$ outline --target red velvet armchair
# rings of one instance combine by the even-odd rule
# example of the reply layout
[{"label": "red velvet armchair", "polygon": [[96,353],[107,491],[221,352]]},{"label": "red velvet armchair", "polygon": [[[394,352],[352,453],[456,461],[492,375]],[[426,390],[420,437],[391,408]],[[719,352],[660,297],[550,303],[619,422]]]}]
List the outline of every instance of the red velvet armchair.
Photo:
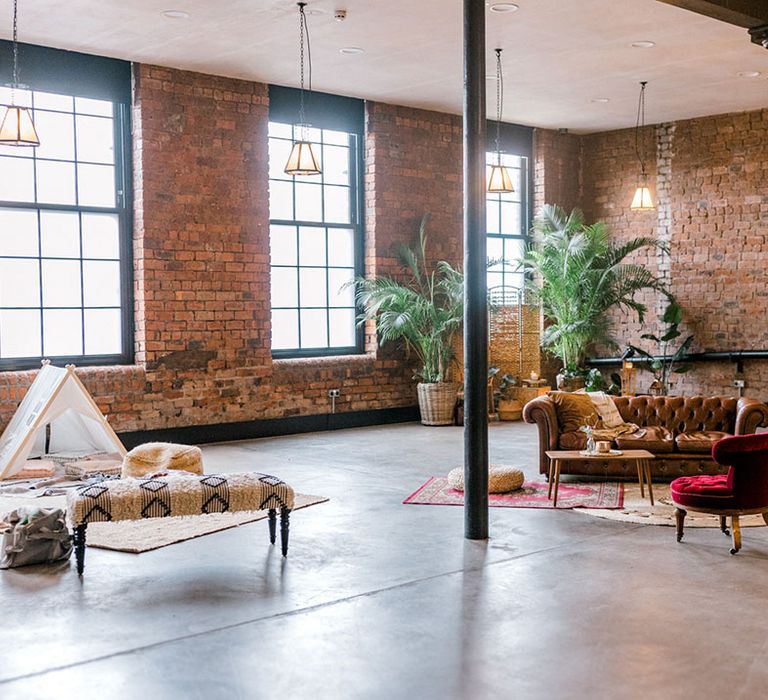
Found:
[{"label": "red velvet armchair", "polygon": [[[731,534],[732,538],[731,554],[735,554],[741,549],[741,534],[739,520],[740,515],[761,514],[768,525],[768,433],[727,437],[714,444],[712,451],[713,459],[720,465],[728,467],[728,474],[718,475],[683,476],[670,483],[671,496],[676,508],[677,540],[681,541],[683,537],[684,519],[688,510],[709,513],[719,516],[721,529],[726,535]],[[727,528],[726,519],[731,516],[731,533]]]}]

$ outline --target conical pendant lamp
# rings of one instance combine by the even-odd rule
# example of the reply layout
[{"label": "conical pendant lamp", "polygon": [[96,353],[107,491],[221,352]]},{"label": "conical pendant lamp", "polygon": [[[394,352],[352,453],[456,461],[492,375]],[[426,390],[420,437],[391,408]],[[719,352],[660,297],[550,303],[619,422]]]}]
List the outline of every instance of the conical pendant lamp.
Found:
[{"label": "conical pendant lamp", "polygon": [[299,121],[294,128],[294,143],[284,170],[286,174],[293,176],[305,176],[318,175],[322,173],[320,159],[316,152],[315,145],[310,142],[308,136],[309,125],[305,123],[304,104],[304,73],[305,35],[309,70],[309,88],[311,92],[311,73],[311,47],[304,9],[307,3],[297,2],[299,10],[300,42],[300,98]]},{"label": "conical pendant lamp", "polygon": [[35,128],[31,113],[27,108],[15,104],[15,91],[19,88],[18,71],[18,41],[17,18],[18,13],[17,0],[13,2],[13,81],[11,89],[11,104],[0,111],[0,145],[11,146],[24,146],[33,147],[41,145]]},{"label": "conical pendant lamp", "polygon": [[630,209],[634,211],[650,211],[655,209],[655,207],[649,186],[645,165],[645,152],[644,143],[641,147],[640,132],[645,124],[645,94],[647,81],[642,81],[638,106],[638,110],[635,137],[636,150],[641,169],[640,178],[631,203]]},{"label": "conical pendant lamp", "polygon": [[500,135],[500,126],[502,117],[503,103],[503,78],[501,58],[502,48],[495,49],[496,55],[496,83],[497,87],[496,102],[497,109],[496,132],[495,144],[496,148],[496,163],[492,165],[488,180],[487,191],[494,194],[514,192],[514,188],[508,168],[501,164]]}]

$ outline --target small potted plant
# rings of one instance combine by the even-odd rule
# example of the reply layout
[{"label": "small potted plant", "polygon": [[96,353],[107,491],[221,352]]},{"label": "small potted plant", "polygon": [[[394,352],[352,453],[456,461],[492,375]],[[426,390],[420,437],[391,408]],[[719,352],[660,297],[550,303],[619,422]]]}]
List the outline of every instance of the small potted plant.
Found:
[{"label": "small potted plant", "polygon": [[518,382],[517,378],[509,374],[504,374],[501,378],[498,389],[494,394],[496,401],[496,409],[500,420],[505,421],[513,421],[520,420],[522,416],[522,403],[512,396],[511,388],[518,386]]}]

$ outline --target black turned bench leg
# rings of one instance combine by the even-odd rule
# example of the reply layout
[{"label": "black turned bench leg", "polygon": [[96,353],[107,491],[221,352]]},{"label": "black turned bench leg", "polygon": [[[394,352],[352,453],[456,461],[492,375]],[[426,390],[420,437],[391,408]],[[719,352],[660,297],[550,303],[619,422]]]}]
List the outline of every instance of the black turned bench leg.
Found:
[{"label": "black turned bench leg", "polygon": [[291,509],[287,508],[281,508],[280,516],[281,526],[281,541],[282,555],[286,558],[288,550],[289,530],[289,520]]},{"label": "black turned bench leg", "polygon": [[269,527],[270,543],[275,545],[276,537],[276,509],[269,509],[268,514]]},{"label": "black turned bench leg", "polygon": [[82,575],[84,571],[87,524],[82,524],[74,527],[73,536],[73,543],[75,551],[76,565],[78,575]]}]

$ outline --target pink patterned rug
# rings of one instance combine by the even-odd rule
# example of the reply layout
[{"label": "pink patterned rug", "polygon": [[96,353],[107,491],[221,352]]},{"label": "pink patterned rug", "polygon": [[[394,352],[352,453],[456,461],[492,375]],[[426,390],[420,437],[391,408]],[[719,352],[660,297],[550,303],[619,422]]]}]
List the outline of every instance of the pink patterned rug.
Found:
[{"label": "pink patterned rug", "polygon": [[[566,483],[560,482],[559,487],[557,509],[587,508],[618,509],[623,507],[624,493],[623,483],[615,482],[587,483]],[[524,483],[522,488],[511,493],[489,495],[489,505],[495,507],[530,508],[553,508],[552,501],[547,498],[548,486],[546,482],[531,481]],[[432,505],[464,505],[463,492],[449,488],[447,477],[431,477],[425,484],[403,501],[404,504]]]}]

